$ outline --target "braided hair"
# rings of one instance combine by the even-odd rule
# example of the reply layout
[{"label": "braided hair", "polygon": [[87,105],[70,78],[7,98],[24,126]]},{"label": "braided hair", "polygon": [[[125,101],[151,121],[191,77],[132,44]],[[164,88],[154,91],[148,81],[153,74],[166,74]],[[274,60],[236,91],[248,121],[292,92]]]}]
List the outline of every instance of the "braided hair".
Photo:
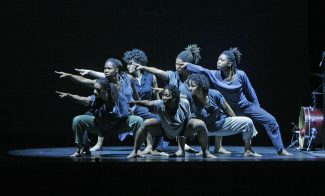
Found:
[{"label": "braided hair", "polygon": [[178,58],[182,60],[184,62],[192,63],[197,64],[201,58],[200,53],[200,47],[197,46],[197,44],[193,44],[188,46],[187,46],[184,51],[180,52],[177,57]]},{"label": "braided hair", "polygon": [[235,74],[237,70],[237,66],[240,62],[242,54],[239,50],[238,47],[233,47],[235,48],[231,48],[228,50],[223,51],[222,54],[226,55],[228,59],[232,64],[231,67],[231,69]]},{"label": "braided hair", "polygon": [[107,90],[108,95],[108,99],[111,103],[115,103],[117,101],[118,97],[118,91],[115,85],[116,84],[110,83],[109,84],[109,80],[106,78],[100,78],[96,80],[97,83],[101,85],[104,90]]}]

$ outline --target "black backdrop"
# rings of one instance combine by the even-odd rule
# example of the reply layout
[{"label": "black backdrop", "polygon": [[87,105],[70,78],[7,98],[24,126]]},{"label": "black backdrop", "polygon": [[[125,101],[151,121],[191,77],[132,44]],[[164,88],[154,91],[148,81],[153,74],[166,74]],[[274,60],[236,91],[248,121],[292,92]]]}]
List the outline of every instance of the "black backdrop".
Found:
[{"label": "black backdrop", "polygon": [[[3,23],[2,34],[4,48],[1,68],[2,91],[2,123],[10,126],[2,131],[11,139],[1,143],[9,146],[72,145],[71,123],[73,116],[83,113],[86,108],[71,102],[60,100],[54,92],[56,90],[67,91],[83,95],[90,95],[90,90],[66,80],[59,79],[58,75],[54,74],[55,70],[70,72],[75,68],[87,68],[101,71],[105,60],[110,57],[121,58],[124,52],[133,48],[140,48],[148,54],[149,64],[165,70],[174,68],[175,56],[189,44],[196,43],[202,48],[200,64],[213,68],[219,53],[228,48],[238,46],[244,55],[239,68],[246,71],[257,93],[262,107],[275,116],[280,126],[285,146],[290,143],[292,126],[291,122],[297,123],[300,107],[311,105],[311,91],[321,84],[321,78],[312,75],[311,73],[321,73],[321,69],[317,67],[324,49],[324,25],[317,20],[323,17],[324,3],[290,0],[286,1],[278,0],[260,1],[256,0],[240,1],[124,1],[38,1],[18,0],[8,2],[2,6]],[[258,125],[259,135],[254,141],[254,145],[272,145],[264,129]],[[240,137],[225,137],[225,145],[241,145]],[[46,140],[39,140],[38,136],[46,137]],[[58,140],[57,134],[65,135]],[[21,138],[24,142],[17,142],[17,138]]]}]

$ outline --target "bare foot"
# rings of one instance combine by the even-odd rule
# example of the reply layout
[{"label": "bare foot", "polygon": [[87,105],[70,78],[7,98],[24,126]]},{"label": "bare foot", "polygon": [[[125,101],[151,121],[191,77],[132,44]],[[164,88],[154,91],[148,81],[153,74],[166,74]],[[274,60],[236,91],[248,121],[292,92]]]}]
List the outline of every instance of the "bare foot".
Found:
[{"label": "bare foot", "polygon": [[153,153],[152,147],[148,147],[148,145],[141,153],[143,154],[141,155],[148,154],[152,154],[152,151]]},{"label": "bare foot", "polygon": [[202,153],[203,158],[216,158],[216,156],[212,154],[208,151],[204,152],[206,153]]},{"label": "bare foot", "polygon": [[170,154],[169,153],[169,157],[180,157],[185,158],[185,151],[179,150],[177,152]]},{"label": "bare foot", "polygon": [[80,149],[74,153],[68,156],[73,157],[86,157],[91,156],[91,153],[88,148],[87,149],[83,150],[85,149]]},{"label": "bare foot", "polygon": [[250,150],[246,150],[244,154],[244,156],[260,157],[262,156],[262,155]]},{"label": "bare foot", "polygon": [[214,153],[224,154],[228,154],[226,155],[231,154],[231,152],[222,147],[218,148],[215,148]]},{"label": "bare foot", "polygon": [[197,151],[191,147],[186,144],[185,145],[185,151],[191,153],[198,153],[198,151]]},{"label": "bare foot", "polygon": [[278,152],[278,155],[285,156],[292,156],[294,155],[290,153],[284,149],[280,152]]},{"label": "bare foot", "polygon": [[102,147],[96,144],[96,145],[91,148],[90,149],[91,152],[97,151],[101,151],[102,149]]},{"label": "bare foot", "polygon": [[73,157],[83,157],[79,150],[78,151],[68,156]]},{"label": "bare foot", "polygon": [[143,157],[141,158],[146,157],[142,155],[141,152],[138,151],[136,154],[134,150],[126,157],[128,158],[132,158]]},{"label": "bare foot", "polygon": [[212,154],[208,151],[208,152],[204,154],[203,151],[198,152],[200,153],[196,153],[196,156],[203,156],[203,158],[216,158],[218,157]]}]

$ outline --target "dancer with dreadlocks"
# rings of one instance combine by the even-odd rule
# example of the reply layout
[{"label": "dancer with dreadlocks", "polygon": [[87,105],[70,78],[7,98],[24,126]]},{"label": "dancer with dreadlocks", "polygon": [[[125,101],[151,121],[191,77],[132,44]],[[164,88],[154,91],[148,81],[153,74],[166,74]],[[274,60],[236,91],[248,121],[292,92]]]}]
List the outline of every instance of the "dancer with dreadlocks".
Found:
[{"label": "dancer with dreadlocks", "polygon": [[[169,85],[174,85],[178,87],[180,92],[181,92],[182,97],[187,99],[191,102],[191,94],[186,83],[187,77],[189,76],[189,72],[185,70],[180,67],[185,63],[195,63],[197,64],[201,58],[200,53],[200,48],[196,44],[192,44],[185,48],[185,50],[181,52],[177,55],[175,65],[176,71],[165,71],[158,69],[154,67],[149,67],[136,64],[137,69],[144,70],[154,74],[160,78],[168,82]],[[230,153],[221,146],[222,141],[222,137],[216,136],[216,143],[218,144],[215,149],[215,152],[226,154]],[[195,150],[190,148],[186,145],[185,149],[191,152],[195,152]]]},{"label": "dancer with dreadlocks", "polygon": [[[113,58],[109,58],[105,63],[104,68],[104,72],[93,72],[89,70],[75,69],[82,75],[88,74],[98,78],[102,78],[104,77],[108,79],[110,83],[115,84],[116,88],[125,96],[128,101],[133,101],[133,98],[138,100],[138,96],[135,85],[131,76],[121,71],[122,65],[121,61],[117,59]],[[92,88],[96,81],[96,79],[88,79],[82,76],[72,74],[63,72],[55,72],[60,75],[60,78],[67,78],[73,81],[87,86],[88,87]],[[96,145],[91,148],[90,151],[96,151],[101,150],[104,140],[104,136],[99,133],[98,138]],[[90,112],[87,112],[86,115],[94,115]],[[133,113],[129,111],[129,116]],[[135,108],[129,108],[130,111]],[[120,137],[120,141],[124,139]],[[119,136],[126,136],[123,134]]]},{"label": "dancer with dreadlocks", "polygon": [[143,120],[137,116],[128,116],[128,106],[126,98],[121,94],[118,91],[115,85],[111,83],[105,78],[99,78],[94,84],[94,95],[86,97],[63,92],[57,92],[61,98],[70,99],[73,101],[80,103],[86,106],[91,106],[91,111],[93,115],[80,115],[73,118],[72,128],[75,134],[75,141],[78,147],[78,149],[75,153],[69,156],[76,157],[90,156],[91,154],[88,144],[86,133],[89,132],[98,134],[103,135],[107,134],[112,135],[116,135],[122,133],[127,132],[131,130],[135,133],[141,125]]},{"label": "dancer with dreadlocks", "polygon": [[[122,86],[121,91],[122,94],[125,94],[129,102],[134,100],[132,96],[136,92],[135,96],[140,96],[135,100],[146,100],[159,99],[159,92],[153,93],[153,88],[158,88],[157,81],[156,77],[152,74],[144,71],[136,70],[132,63],[137,63],[141,65],[147,65],[147,57],[144,51],[135,48],[125,52],[123,59],[127,66],[128,74],[122,74],[127,76],[131,79],[130,83],[134,84],[135,88],[131,88],[130,86]],[[144,119],[159,118],[158,116],[149,112],[148,108],[136,105],[130,108],[132,109],[131,113]],[[141,153],[148,154],[146,153],[155,154],[161,154],[155,150],[156,146],[154,147],[152,146],[154,142],[153,139],[155,139],[155,145],[159,143],[162,147],[169,144],[163,141],[159,142],[158,138],[152,138],[149,133],[147,140],[147,148]],[[104,73],[86,69],[77,69],[81,75],[90,75],[94,77],[105,77]],[[99,136],[97,144],[91,149],[91,151],[100,150],[102,149],[103,139]],[[133,133],[124,133],[119,136],[122,141],[127,135]],[[121,79],[126,80],[126,76]]]},{"label": "dancer with dreadlocks", "polygon": [[191,73],[200,73],[207,76],[213,88],[219,91],[226,99],[230,106],[234,111],[236,115],[250,117],[254,121],[263,125],[265,128],[279,156],[280,155],[291,156],[292,154],[285,150],[283,144],[280,131],[279,126],[275,118],[261,107],[257,98],[257,96],[245,72],[236,68],[239,63],[242,55],[238,49],[239,48],[231,48],[222,52],[217,61],[217,70],[211,70],[204,68],[201,66],[190,63],[184,63],[181,69],[189,71]]}]

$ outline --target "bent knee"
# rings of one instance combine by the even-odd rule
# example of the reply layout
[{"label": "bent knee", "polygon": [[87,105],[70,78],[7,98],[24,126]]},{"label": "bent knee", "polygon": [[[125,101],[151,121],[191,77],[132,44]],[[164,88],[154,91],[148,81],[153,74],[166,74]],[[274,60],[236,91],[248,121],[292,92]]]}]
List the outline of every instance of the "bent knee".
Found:
[{"label": "bent knee", "polygon": [[188,122],[188,124],[189,126],[194,128],[194,129],[198,128],[202,128],[206,129],[206,124],[204,123],[205,122],[199,119],[190,119]]}]

